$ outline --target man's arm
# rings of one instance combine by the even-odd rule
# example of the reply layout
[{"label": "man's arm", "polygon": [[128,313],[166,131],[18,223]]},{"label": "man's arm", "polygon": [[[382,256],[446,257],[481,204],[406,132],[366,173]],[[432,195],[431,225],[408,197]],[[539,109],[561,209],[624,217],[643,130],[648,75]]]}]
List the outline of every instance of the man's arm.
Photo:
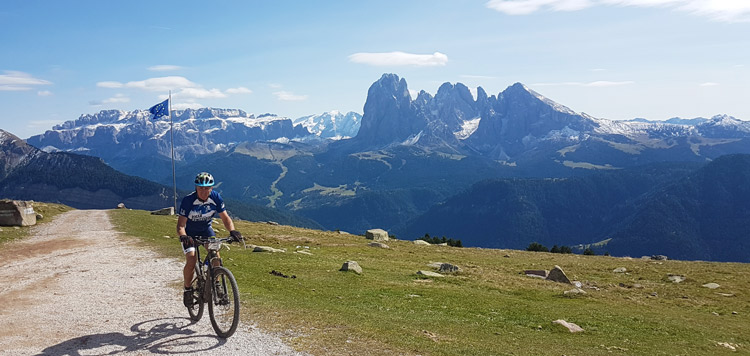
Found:
[{"label": "man's arm", "polygon": [[[228,231],[232,231],[236,229],[235,228],[233,222],[231,218],[228,214],[226,210],[222,212],[219,215],[225,227]],[[179,224],[179,219],[178,222]]]},{"label": "man's arm", "polygon": [[186,228],[187,217],[183,216],[179,215],[181,216],[178,216],[177,227],[176,225],[177,235],[180,236],[187,235],[186,233],[185,226]]}]

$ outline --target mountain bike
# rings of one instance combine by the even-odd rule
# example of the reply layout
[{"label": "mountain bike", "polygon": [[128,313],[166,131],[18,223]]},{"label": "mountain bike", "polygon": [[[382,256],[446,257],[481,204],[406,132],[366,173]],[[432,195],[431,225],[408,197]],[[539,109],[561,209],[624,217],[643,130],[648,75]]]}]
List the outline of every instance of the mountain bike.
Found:
[{"label": "mountain bike", "polygon": [[[228,338],[236,331],[239,321],[239,313],[240,303],[237,283],[231,271],[224,267],[221,259],[217,253],[225,244],[236,241],[231,237],[222,238],[206,237],[193,237],[193,243],[196,248],[196,263],[194,275],[191,285],[193,289],[193,301],[192,306],[188,307],[188,312],[192,321],[200,321],[204,311],[204,304],[208,304],[209,313],[212,326],[219,337]],[[202,262],[199,245],[204,247],[207,251],[205,258]]]}]

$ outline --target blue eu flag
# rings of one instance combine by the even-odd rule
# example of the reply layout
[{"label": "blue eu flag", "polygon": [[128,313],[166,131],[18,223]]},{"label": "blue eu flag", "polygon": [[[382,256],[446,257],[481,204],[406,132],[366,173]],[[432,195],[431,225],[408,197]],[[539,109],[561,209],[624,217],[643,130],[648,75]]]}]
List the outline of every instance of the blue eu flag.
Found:
[{"label": "blue eu flag", "polygon": [[169,102],[168,104],[169,99],[155,105],[149,109],[149,112],[154,115],[154,119],[157,119],[163,116],[168,116],[169,114]]}]

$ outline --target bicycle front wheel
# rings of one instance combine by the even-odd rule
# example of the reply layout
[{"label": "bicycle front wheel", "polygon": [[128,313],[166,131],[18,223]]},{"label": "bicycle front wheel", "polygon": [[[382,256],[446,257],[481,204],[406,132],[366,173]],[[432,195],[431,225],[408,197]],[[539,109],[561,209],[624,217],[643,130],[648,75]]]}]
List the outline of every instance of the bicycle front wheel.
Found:
[{"label": "bicycle front wheel", "polygon": [[236,281],[231,272],[227,269],[223,267],[214,267],[212,279],[212,298],[208,303],[211,322],[214,329],[219,337],[226,338],[230,337],[236,331],[239,321],[239,311],[240,306],[239,293]]},{"label": "bicycle front wheel", "polygon": [[200,271],[200,264],[196,262],[195,270],[192,283],[191,285],[193,290],[193,302],[191,306],[187,308],[191,320],[195,321],[199,321],[203,315],[204,309],[203,291],[204,285],[204,279]]}]

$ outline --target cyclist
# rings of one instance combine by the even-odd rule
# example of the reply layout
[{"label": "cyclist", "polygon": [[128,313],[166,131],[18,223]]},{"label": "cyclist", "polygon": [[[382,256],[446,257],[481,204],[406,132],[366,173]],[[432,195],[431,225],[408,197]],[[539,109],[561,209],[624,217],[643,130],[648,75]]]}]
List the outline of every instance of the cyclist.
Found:
[{"label": "cyclist", "polygon": [[221,219],[224,226],[236,241],[242,241],[242,234],[235,229],[233,222],[226,210],[223,200],[218,192],[212,190],[215,183],[213,176],[206,172],[200,172],[195,179],[195,191],[183,198],[179,209],[179,213],[176,229],[179,236],[186,259],[186,263],[183,269],[184,281],[184,288],[183,302],[187,308],[192,306],[192,288],[191,284],[197,257],[192,237],[214,237],[215,233],[212,227],[212,220],[216,214]]}]

